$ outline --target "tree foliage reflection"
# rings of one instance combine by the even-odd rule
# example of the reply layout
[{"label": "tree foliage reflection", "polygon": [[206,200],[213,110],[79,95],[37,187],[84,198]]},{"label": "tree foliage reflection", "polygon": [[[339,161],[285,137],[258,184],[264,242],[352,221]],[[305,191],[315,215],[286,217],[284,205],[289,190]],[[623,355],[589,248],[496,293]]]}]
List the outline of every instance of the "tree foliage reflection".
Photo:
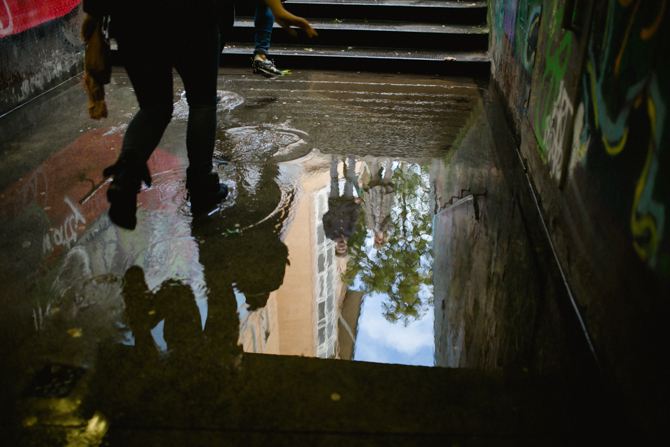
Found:
[{"label": "tree foliage reflection", "polygon": [[350,254],[347,269],[342,278],[344,283],[350,286],[357,282],[366,294],[374,292],[387,295],[383,305],[384,317],[391,322],[401,322],[406,326],[412,321],[420,319],[432,304],[432,271],[431,232],[432,214],[429,208],[429,181],[428,168],[406,163],[394,163],[394,171],[391,180],[395,188],[395,202],[391,212],[393,224],[388,231],[388,241],[380,248],[374,247],[374,234],[366,227],[363,207],[357,222],[355,233],[349,240]]}]

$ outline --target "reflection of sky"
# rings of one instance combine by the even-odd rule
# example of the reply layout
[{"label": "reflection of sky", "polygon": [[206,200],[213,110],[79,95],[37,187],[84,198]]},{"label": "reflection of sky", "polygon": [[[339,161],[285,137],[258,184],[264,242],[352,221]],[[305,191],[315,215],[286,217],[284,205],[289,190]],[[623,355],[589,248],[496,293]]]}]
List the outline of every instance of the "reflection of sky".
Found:
[{"label": "reflection of sky", "polygon": [[[421,319],[410,323],[406,326],[400,321],[392,323],[385,319],[383,315],[384,311],[382,305],[388,298],[387,294],[374,293],[364,296],[356,339],[354,360],[398,364],[430,366],[434,366],[435,362],[434,349],[434,312],[431,304]],[[415,205],[419,211],[429,213],[429,200],[427,196],[427,189],[421,188],[418,192],[418,201]],[[406,223],[412,223],[416,221],[412,207],[403,210],[397,202],[393,207],[393,217],[397,218],[402,211],[407,211]],[[368,231],[362,248],[370,258],[375,250],[373,235]],[[423,303],[428,303],[432,297],[432,287],[423,286],[420,295]],[[421,269],[428,272],[432,266],[432,257],[423,255],[421,259]],[[357,276],[351,289],[362,291],[364,287]],[[429,233],[422,236],[430,245],[432,237]],[[393,168],[397,168],[397,163],[393,163]],[[428,176],[423,176],[426,183]]]},{"label": "reflection of sky", "polygon": [[434,315],[430,309],[421,320],[414,321],[405,327],[401,322],[391,323],[384,318],[382,304],[387,297],[382,294],[373,293],[364,297],[356,342],[354,360],[398,364],[430,366],[434,366],[434,334],[433,325]]}]

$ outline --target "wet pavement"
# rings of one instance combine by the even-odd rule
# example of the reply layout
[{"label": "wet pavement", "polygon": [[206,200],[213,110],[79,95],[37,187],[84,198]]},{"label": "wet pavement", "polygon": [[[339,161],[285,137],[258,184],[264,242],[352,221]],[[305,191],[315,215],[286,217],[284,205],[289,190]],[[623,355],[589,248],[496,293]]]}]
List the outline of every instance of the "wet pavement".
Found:
[{"label": "wet pavement", "polygon": [[[478,82],[464,78],[301,71],[271,81],[245,71],[225,69],[220,78],[216,169],[231,191],[228,199],[208,215],[192,217],[185,189],[187,107],[176,75],[173,121],[149,162],[153,186],[140,191],[137,230],[120,230],[109,221],[102,170],[116,160],[125,130],[137,107],[126,73],[115,71],[106,99],[111,116],[99,122],[88,119],[82,80],[73,80],[0,118],[0,234],[2,283],[0,325],[2,435],[18,445],[195,445],[255,443],[297,444],[416,445],[417,439],[464,445],[534,445],[564,445],[583,435],[580,420],[602,398],[596,365],[580,332],[518,167],[513,145],[494,95]],[[590,435],[603,421],[599,418],[587,424]]]}]

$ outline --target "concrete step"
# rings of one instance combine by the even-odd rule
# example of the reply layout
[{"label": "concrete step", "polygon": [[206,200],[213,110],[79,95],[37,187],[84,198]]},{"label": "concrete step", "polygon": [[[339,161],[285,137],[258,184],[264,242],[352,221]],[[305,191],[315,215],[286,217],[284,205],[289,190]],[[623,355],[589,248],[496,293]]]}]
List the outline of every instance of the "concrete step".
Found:
[{"label": "concrete step", "polygon": [[[402,48],[349,47],[313,45],[309,46],[296,44],[292,45],[271,45],[271,55],[279,69],[287,69],[291,70],[305,68],[355,71],[420,73],[462,76],[486,76],[490,70],[490,57],[486,51],[439,51]],[[247,43],[232,42],[224,48],[221,60],[221,66],[251,66],[251,59],[255,45]]]},{"label": "concrete step", "polygon": [[[390,48],[413,48],[427,50],[442,50],[465,51],[486,50],[488,46],[488,28],[483,25],[467,25],[411,22],[403,21],[379,21],[352,19],[336,19],[332,20],[310,19],[310,23],[319,34],[317,38],[309,39],[302,35],[295,38],[282,30],[280,26],[275,24],[273,30],[271,48],[278,44],[316,44],[324,46],[334,45],[345,46],[360,46]],[[254,25],[252,17],[238,17],[228,41],[233,42],[254,42]]]},{"label": "concrete step", "polygon": [[[284,7],[292,13],[307,18],[319,34],[318,38],[308,39],[301,31],[296,39],[274,25],[270,48],[270,57],[277,57],[278,67],[288,69],[305,68],[384,72],[423,73],[463,76],[486,76],[490,70],[488,47],[487,2],[483,0],[464,1],[444,0],[287,0]],[[232,66],[249,65],[248,55],[253,54],[254,30],[252,6],[243,5],[235,8],[237,16],[234,27],[228,38],[221,65]]]},{"label": "concrete step", "polygon": [[[482,0],[470,1],[410,0],[286,0],[284,5],[290,12],[303,17],[341,19],[396,20],[400,18],[407,21],[448,23],[457,24],[486,24],[487,2]],[[249,8],[238,8],[239,12],[249,11]]]}]

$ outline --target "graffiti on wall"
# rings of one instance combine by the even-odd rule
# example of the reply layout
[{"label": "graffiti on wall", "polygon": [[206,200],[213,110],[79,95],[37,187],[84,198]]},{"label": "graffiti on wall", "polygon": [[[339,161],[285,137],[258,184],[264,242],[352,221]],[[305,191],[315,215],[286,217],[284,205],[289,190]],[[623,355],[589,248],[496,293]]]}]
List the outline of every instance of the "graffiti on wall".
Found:
[{"label": "graffiti on wall", "polygon": [[670,66],[667,60],[667,52],[670,48],[670,34],[667,28],[668,15],[667,0],[653,2],[610,0],[596,10],[582,78],[583,97],[578,110],[584,111],[576,117],[572,144],[577,165],[583,166],[591,180],[598,185],[608,209],[612,210],[617,224],[626,230],[629,240],[638,256],[666,278],[670,278],[670,241],[665,238],[670,230],[665,214],[666,208],[670,203],[670,191],[667,178],[661,174],[670,170],[670,161],[667,110],[670,94],[667,78]]},{"label": "graffiti on wall", "polygon": [[541,4],[533,6],[532,10],[530,6],[525,10],[529,11],[527,31],[525,34],[526,37],[523,42],[523,48],[521,49],[517,48],[518,54],[523,55],[522,60],[527,71],[532,73],[532,70],[534,66],[540,29],[542,6]]},{"label": "graffiti on wall", "polygon": [[503,29],[506,37],[508,38],[509,42],[513,44],[515,40],[515,34],[517,22],[517,11],[519,0],[505,0],[504,12],[503,25]]},{"label": "graffiti on wall", "polygon": [[587,39],[578,39],[574,32],[562,28],[564,14],[572,14],[573,10],[566,10],[566,0],[551,0],[546,2],[544,19],[539,21],[538,28],[539,33],[537,58],[532,82],[528,118],[537,139],[539,155],[547,165],[550,174],[560,186],[562,181],[564,168],[569,155],[574,108],[580,87],[578,75],[581,69],[583,53]]}]

